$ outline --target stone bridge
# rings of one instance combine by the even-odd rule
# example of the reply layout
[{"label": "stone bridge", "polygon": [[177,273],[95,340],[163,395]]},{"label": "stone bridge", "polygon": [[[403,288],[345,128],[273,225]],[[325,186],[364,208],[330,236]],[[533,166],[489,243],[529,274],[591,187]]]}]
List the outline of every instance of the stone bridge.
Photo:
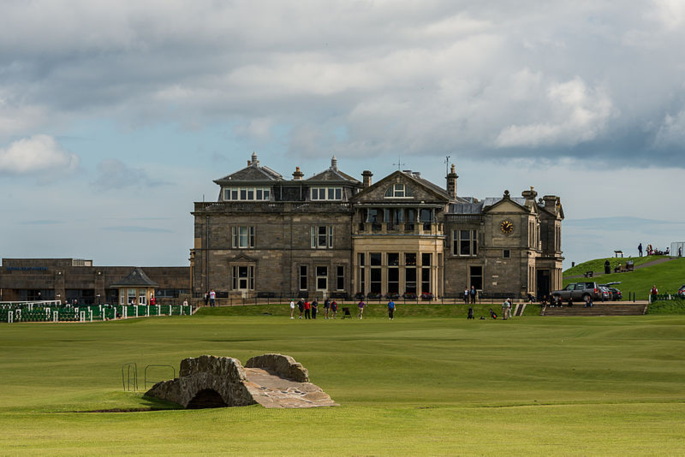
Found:
[{"label": "stone bridge", "polygon": [[156,384],[144,395],[178,404],[186,408],[193,409],[251,405],[257,403],[268,408],[299,408],[329,406],[339,406],[320,388],[309,381],[308,370],[290,356],[278,354],[266,354],[248,359],[244,368],[238,359],[205,355],[195,358],[187,358],[182,361],[178,378]]}]

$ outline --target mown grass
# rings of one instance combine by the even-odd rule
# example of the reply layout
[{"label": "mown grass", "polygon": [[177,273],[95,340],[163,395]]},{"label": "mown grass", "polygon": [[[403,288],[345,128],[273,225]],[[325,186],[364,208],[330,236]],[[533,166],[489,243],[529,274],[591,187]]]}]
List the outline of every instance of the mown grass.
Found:
[{"label": "mown grass", "polygon": [[[521,317],[509,321],[477,320],[449,317],[407,317],[405,306],[394,321],[370,314],[363,320],[292,320],[281,315],[233,316],[224,308],[191,317],[154,318],[89,324],[16,324],[0,326],[0,454],[5,455],[397,455],[681,455],[685,442],[685,389],[685,316],[657,316],[586,318]],[[267,352],[289,353],[308,368],[312,379],[342,405],[337,408],[298,410],[269,410],[257,407],[189,411],[171,410],[114,413],[86,411],[164,408],[142,396],[145,365],[178,365],[182,358],[207,354],[236,357],[241,360]],[[137,362],[141,392],[123,392],[121,375],[122,364]],[[159,366],[149,373],[149,382],[172,376]]]}]

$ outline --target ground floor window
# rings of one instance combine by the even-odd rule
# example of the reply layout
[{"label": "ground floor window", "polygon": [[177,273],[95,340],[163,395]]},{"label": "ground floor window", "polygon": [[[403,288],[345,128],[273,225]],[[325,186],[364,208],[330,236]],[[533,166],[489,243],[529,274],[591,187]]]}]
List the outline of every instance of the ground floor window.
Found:
[{"label": "ground floor window", "polygon": [[376,294],[380,294],[382,285],[382,268],[370,268],[370,292]]},{"label": "ground floor window", "polygon": [[336,290],[345,290],[345,283],[344,266],[337,266],[336,271]]},{"label": "ground floor window", "polygon": [[328,291],[328,267],[324,266],[316,266],[316,291]]},{"label": "ground floor window", "polygon": [[254,266],[250,265],[238,265],[232,267],[232,290],[254,290]]},{"label": "ground floor window", "polygon": [[306,265],[301,265],[299,269],[299,290],[308,290],[308,270]]}]

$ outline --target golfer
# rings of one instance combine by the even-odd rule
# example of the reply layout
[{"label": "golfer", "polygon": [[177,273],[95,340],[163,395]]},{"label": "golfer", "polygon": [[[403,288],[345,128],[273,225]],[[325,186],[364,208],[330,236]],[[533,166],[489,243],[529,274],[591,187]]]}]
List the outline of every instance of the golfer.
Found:
[{"label": "golfer", "polygon": [[391,298],[387,305],[388,307],[388,315],[390,320],[393,320],[394,318],[394,312],[396,308],[396,306],[393,300]]}]

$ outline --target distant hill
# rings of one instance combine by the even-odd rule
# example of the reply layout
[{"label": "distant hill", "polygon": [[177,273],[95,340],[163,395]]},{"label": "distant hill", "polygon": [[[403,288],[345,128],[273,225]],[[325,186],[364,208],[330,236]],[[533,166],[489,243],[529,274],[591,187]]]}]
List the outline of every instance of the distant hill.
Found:
[{"label": "distant hill", "polygon": [[[593,280],[601,284],[612,282],[621,282],[616,287],[622,291],[624,299],[628,298],[630,293],[635,293],[636,299],[641,300],[647,299],[652,286],[656,285],[660,293],[670,293],[675,294],[681,286],[685,285],[685,258],[677,258],[665,256],[642,256],[644,257],[608,258],[596,259],[579,264],[574,267],[564,271],[564,285],[584,279],[584,274],[589,271],[593,272]],[[604,274],[604,263],[609,260],[612,272],[619,262],[624,266],[628,260],[634,261],[635,269],[631,272]]]}]

